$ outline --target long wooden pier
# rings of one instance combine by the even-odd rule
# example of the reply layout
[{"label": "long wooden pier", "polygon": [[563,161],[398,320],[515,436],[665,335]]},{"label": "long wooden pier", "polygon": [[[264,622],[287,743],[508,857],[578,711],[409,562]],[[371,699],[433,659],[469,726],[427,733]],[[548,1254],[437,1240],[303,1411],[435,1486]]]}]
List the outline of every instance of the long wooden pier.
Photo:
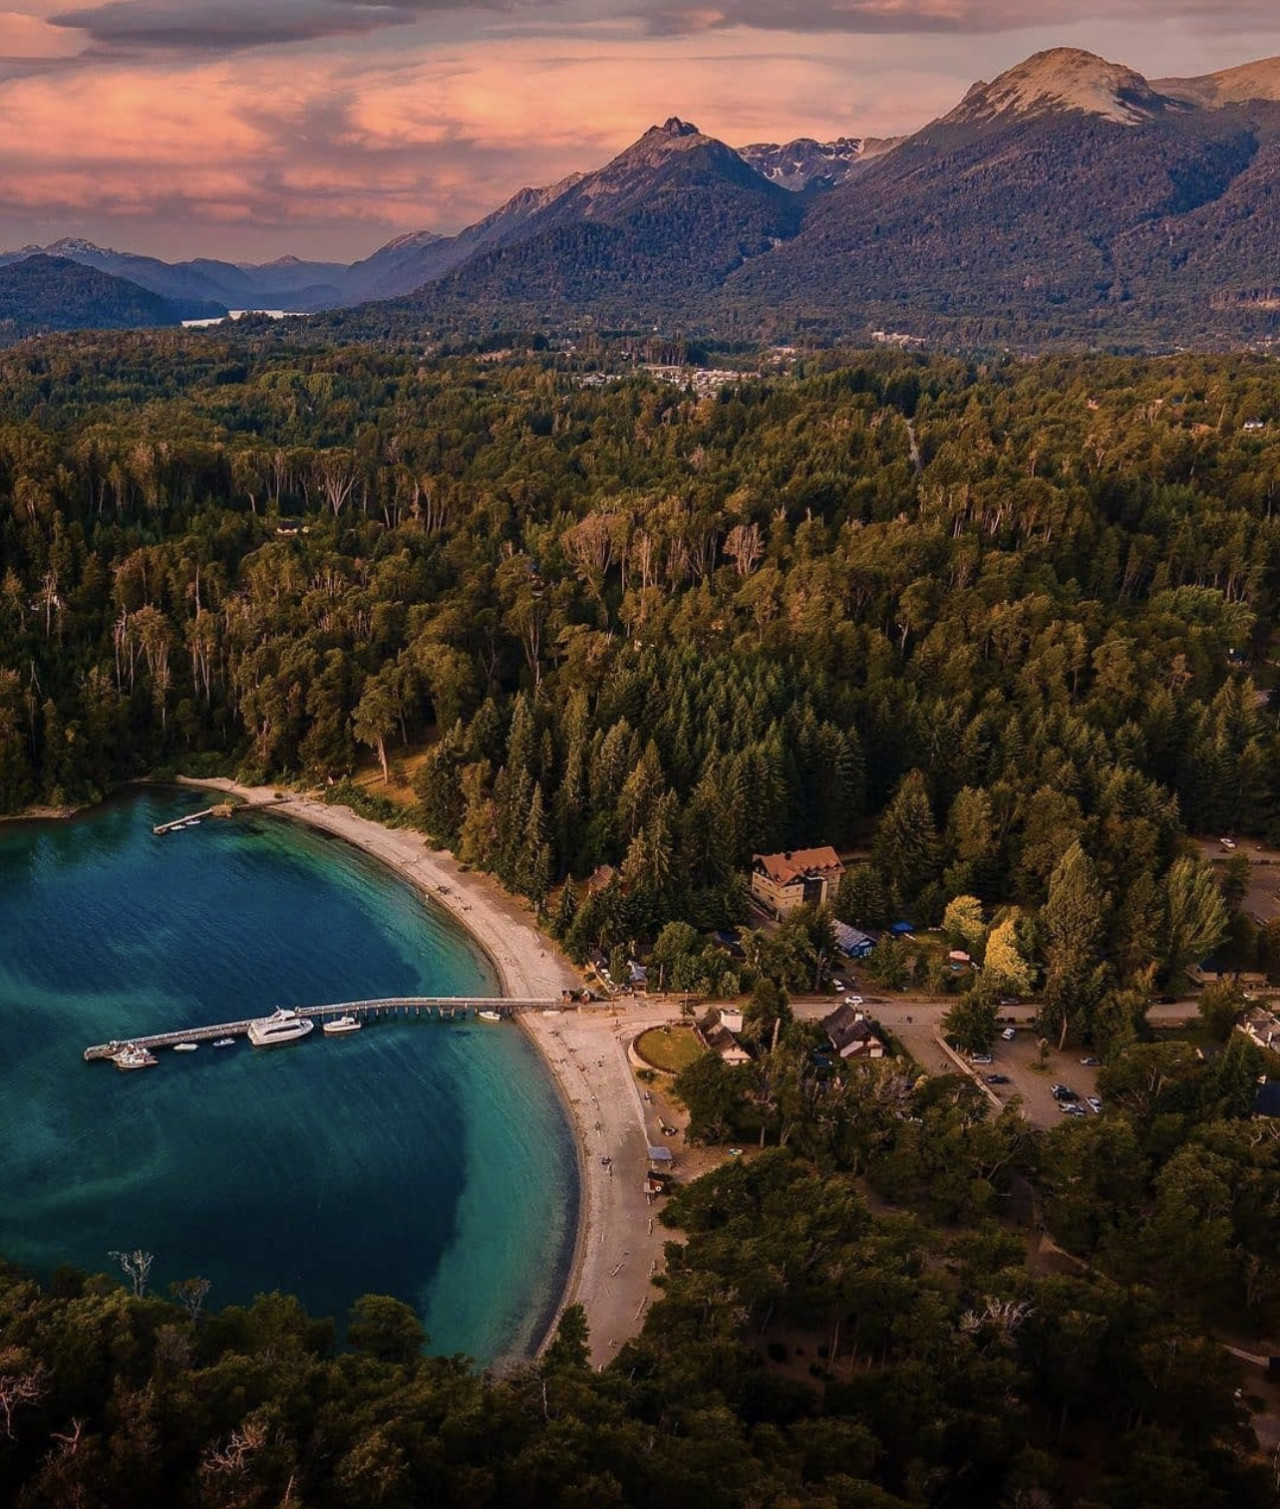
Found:
[{"label": "long wooden pier", "polygon": [[236,809],[229,803],[219,803],[210,807],[154,826],[152,834],[163,835],[196,824],[207,818],[230,818]]},{"label": "long wooden pier", "polygon": [[[469,1019],[482,1011],[496,1012],[505,1017],[519,1011],[534,1009],[553,1010],[565,1005],[563,998],[468,997],[424,997],[390,998],[291,1008],[297,1016],[320,1022],[348,1014],[363,1021],[384,1018],[426,1019],[446,1022]],[[83,1053],[84,1061],[109,1060],[126,1045],[148,1050],[167,1047],[183,1042],[200,1043],[228,1037],[244,1037],[253,1022],[263,1020],[264,1015],[243,1020],[151,1034],[125,1037],[111,1043],[88,1046]]]}]

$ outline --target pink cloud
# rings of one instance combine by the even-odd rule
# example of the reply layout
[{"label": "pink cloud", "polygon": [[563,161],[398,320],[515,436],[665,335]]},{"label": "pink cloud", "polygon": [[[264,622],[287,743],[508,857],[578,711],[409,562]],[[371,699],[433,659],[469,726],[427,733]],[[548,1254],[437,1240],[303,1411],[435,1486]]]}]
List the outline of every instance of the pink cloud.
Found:
[{"label": "pink cloud", "polygon": [[[1280,49],[1280,21],[1272,47],[1244,52],[1238,39],[1204,40],[1178,28],[1075,27],[1006,37],[780,32],[718,24],[741,0],[690,6],[697,37],[651,36],[639,21],[595,21],[555,34],[547,8],[470,21],[471,33],[446,41],[436,25],[407,26],[344,45],[320,42],[247,50],[225,59],[205,52],[76,57],[77,32],[47,23],[57,0],[0,14],[0,52],[41,65],[6,78],[0,57],[0,245],[76,232],[167,255],[277,253],[358,256],[400,230],[457,228],[485,214],[518,188],[598,165],[656,121],[674,113],[731,143],[816,136],[899,134],[954,106],[974,77],[991,76],[1037,47],[1068,40],[1109,52],[1153,75],[1204,71]],[[963,16],[995,15],[1003,0],[927,0]],[[899,0],[904,28],[921,4]],[[1113,0],[1118,11],[1140,0]]]}]

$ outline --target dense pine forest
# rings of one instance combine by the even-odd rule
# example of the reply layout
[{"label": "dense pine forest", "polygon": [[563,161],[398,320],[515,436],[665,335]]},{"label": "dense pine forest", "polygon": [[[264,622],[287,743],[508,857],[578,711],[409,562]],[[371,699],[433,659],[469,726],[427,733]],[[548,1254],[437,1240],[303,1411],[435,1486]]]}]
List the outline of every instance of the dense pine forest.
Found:
[{"label": "dense pine forest", "polygon": [[[127,778],[168,770],[309,781],[348,797],[354,768],[423,750],[408,820],[545,909],[570,951],[649,944],[681,988],[749,988],[757,1057],[735,1070],[708,1056],[680,1079],[695,1138],[764,1149],[673,1195],[666,1218],[684,1233],[642,1334],[596,1376],[573,1310],[544,1359],[496,1380],[424,1355],[413,1315],[386,1298],[361,1301],[337,1350],[334,1329],[280,1296],[201,1315],[198,1283],[165,1298],[82,1275],[0,1273],[0,1498],[27,1506],[566,1505],[1252,1509],[1274,1500],[1220,1336],[1255,1340],[1276,1328],[1280,1137],[1250,1114],[1264,1055],[1229,1026],[1240,1000],[1220,992],[1221,1053],[1150,1039],[1146,1006],[1208,950],[1276,972],[1280,939],[1246,915],[1239,867],[1213,872],[1189,833],[1280,839],[1280,742],[1268,695],[1280,553],[1280,371],[1264,358],[1082,359],[991,363],[824,352],[701,397],[635,369],[619,349],[458,351],[311,346],[249,323],[228,334],[57,340],[0,354],[0,809],[90,802]],[[828,917],[802,914],[733,962],[701,938],[744,917],[751,853],[816,843],[855,854],[835,910],[867,926],[905,914],[969,940],[991,983],[956,1004],[991,1030],[991,990],[1040,991],[1045,1031],[1097,1046],[1108,1115],[1040,1134],[959,1079],[912,1080],[893,1060],[831,1074],[784,994],[821,973]],[[890,986],[918,965],[886,943],[876,966]]]},{"label": "dense pine forest", "polygon": [[[1278,732],[1266,693],[1280,546],[1280,378],[1265,359],[1061,360],[977,368],[943,360],[804,358],[791,376],[742,380],[704,398],[638,373],[586,386],[580,354],[429,355],[298,345],[246,330],[238,338],[155,335],[17,349],[0,359],[0,810],[90,800],[122,779],[166,766],[340,782],[359,762],[436,741],[418,787],[424,829],[541,905],[554,895],[581,942],[649,936],[671,918],[707,928],[740,918],[751,852],[827,842],[846,852],[881,837],[846,909],[872,923],[905,908],[934,923],[955,894],[1039,908],[1056,866],[1076,844],[1111,903],[1105,951],[1122,977],[1188,962],[1176,939],[1148,937],[1188,832],[1270,834],[1277,824]],[[608,864],[619,883],[583,920],[556,888]]]}]

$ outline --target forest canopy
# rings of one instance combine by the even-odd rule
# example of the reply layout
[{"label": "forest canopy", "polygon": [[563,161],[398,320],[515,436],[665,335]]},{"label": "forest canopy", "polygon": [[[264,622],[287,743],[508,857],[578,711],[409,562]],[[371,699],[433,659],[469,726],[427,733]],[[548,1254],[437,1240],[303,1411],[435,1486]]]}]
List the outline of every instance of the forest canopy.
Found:
[{"label": "forest canopy", "polygon": [[956,895],[1038,909],[1073,844],[1112,903],[1100,949],[1127,975],[1153,954],[1175,969],[1196,936],[1145,938],[1154,893],[1195,883],[1175,870],[1184,833],[1276,832],[1277,730],[1267,691],[1277,567],[1280,380],[1266,359],[1058,359],[977,367],[948,360],[815,354],[784,375],[731,382],[705,397],[630,369],[612,350],[451,355],[308,345],[248,332],[54,341],[0,358],[0,808],[90,800],[120,780],[167,766],[339,781],[362,759],[433,744],[418,787],[425,830],[542,904],[566,878],[616,868],[628,911],[613,932],[651,936],[674,917],[708,928],[740,917],[751,853],[826,842],[845,852],[870,841],[882,905],[936,921]]},{"label": "forest canopy", "polygon": [[[701,1058],[679,1081],[695,1140],[757,1139],[751,1154],[673,1196],[667,1275],[642,1333],[594,1376],[574,1310],[541,1360],[496,1381],[422,1352],[415,1318],[387,1296],[360,1301],[345,1338],[282,1295],[200,1314],[191,1289],[133,1294],[104,1276],[0,1274],[0,1492],[22,1505],[750,1505],[1252,1509],[1272,1500],[1216,1329],[1275,1327],[1277,1135],[1250,1115],[1263,1058],[1233,1027],[1240,996],[1206,997],[1220,1052],[1142,1040],[1146,1003],[1208,950],[1280,970],[1280,936],[1247,916],[1248,865],[1210,866],[1190,834],[1280,839],[1280,768],[1271,661],[1280,553],[1280,370],[1264,358],[1064,359],[989,364],[831,351],[700,394],[636,369],[619,349],[452,352],[311,344],[247,326],[237,332],[59,340],[0,353],[0,811],[91,802],[125,780],[166,770],[342,785],[358,765],[420,755],[409,821],[536,903],[573,954],[644,940],[678,985],[752,983],[748,1065]],[[1107,1114],[1038,1135],[966,1080],[913,1078],[898,1062],[834,1068],[783,992],[832,957],[830,914],[803,910],[731,965],[704,935],[743,919],[752,854],[812,844],[857,854],[834,896],[836,916],[875,928],[907,915],[985,963],[988,984],[957,1003],[956,1027],[974,1039],[995,1029],[991,991],[1041,992],[1043,1028],[1099,1043]],[[890,988],[909,976],[903,946],[882,942],[873,965]],[[1060,1247],[1054,1261],[1025,1236],[1037,1221]]]}]

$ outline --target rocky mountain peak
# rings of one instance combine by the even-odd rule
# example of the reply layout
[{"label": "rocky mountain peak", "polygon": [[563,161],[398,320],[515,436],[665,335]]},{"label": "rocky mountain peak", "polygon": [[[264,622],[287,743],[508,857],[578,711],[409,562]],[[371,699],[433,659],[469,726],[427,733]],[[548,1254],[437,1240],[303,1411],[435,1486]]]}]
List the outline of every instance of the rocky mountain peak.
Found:
[{"label": "rocky mountain peak", "polygon": [[43,249],[51,256],[72,257],[94,255],[116,255],[85,239],[76,237],[63,237]]},{"label": "rocky mountain peak", "polygon": [[996,117],[1039,114],[1052,111],[1076,111],[1127,125],[1137,125],[1177,103],[1154,90],[1145,78],[1132,69],[1083,50],[1068,48],[1055,48],[1035,54],[999,75],[992,83],[980,82],[971,87],[958,108],[943,119],[955,123],[982,122]]},{"label": "rocky mountain peak", "polygon": [[1212,107],[1255,101],[1280,101],[1280,57],[1270,57],[1223,70],[1209,75],[1186,79],[1173,78],[1154,81],[1153,87],[1166,95],[1188,104]]}]

